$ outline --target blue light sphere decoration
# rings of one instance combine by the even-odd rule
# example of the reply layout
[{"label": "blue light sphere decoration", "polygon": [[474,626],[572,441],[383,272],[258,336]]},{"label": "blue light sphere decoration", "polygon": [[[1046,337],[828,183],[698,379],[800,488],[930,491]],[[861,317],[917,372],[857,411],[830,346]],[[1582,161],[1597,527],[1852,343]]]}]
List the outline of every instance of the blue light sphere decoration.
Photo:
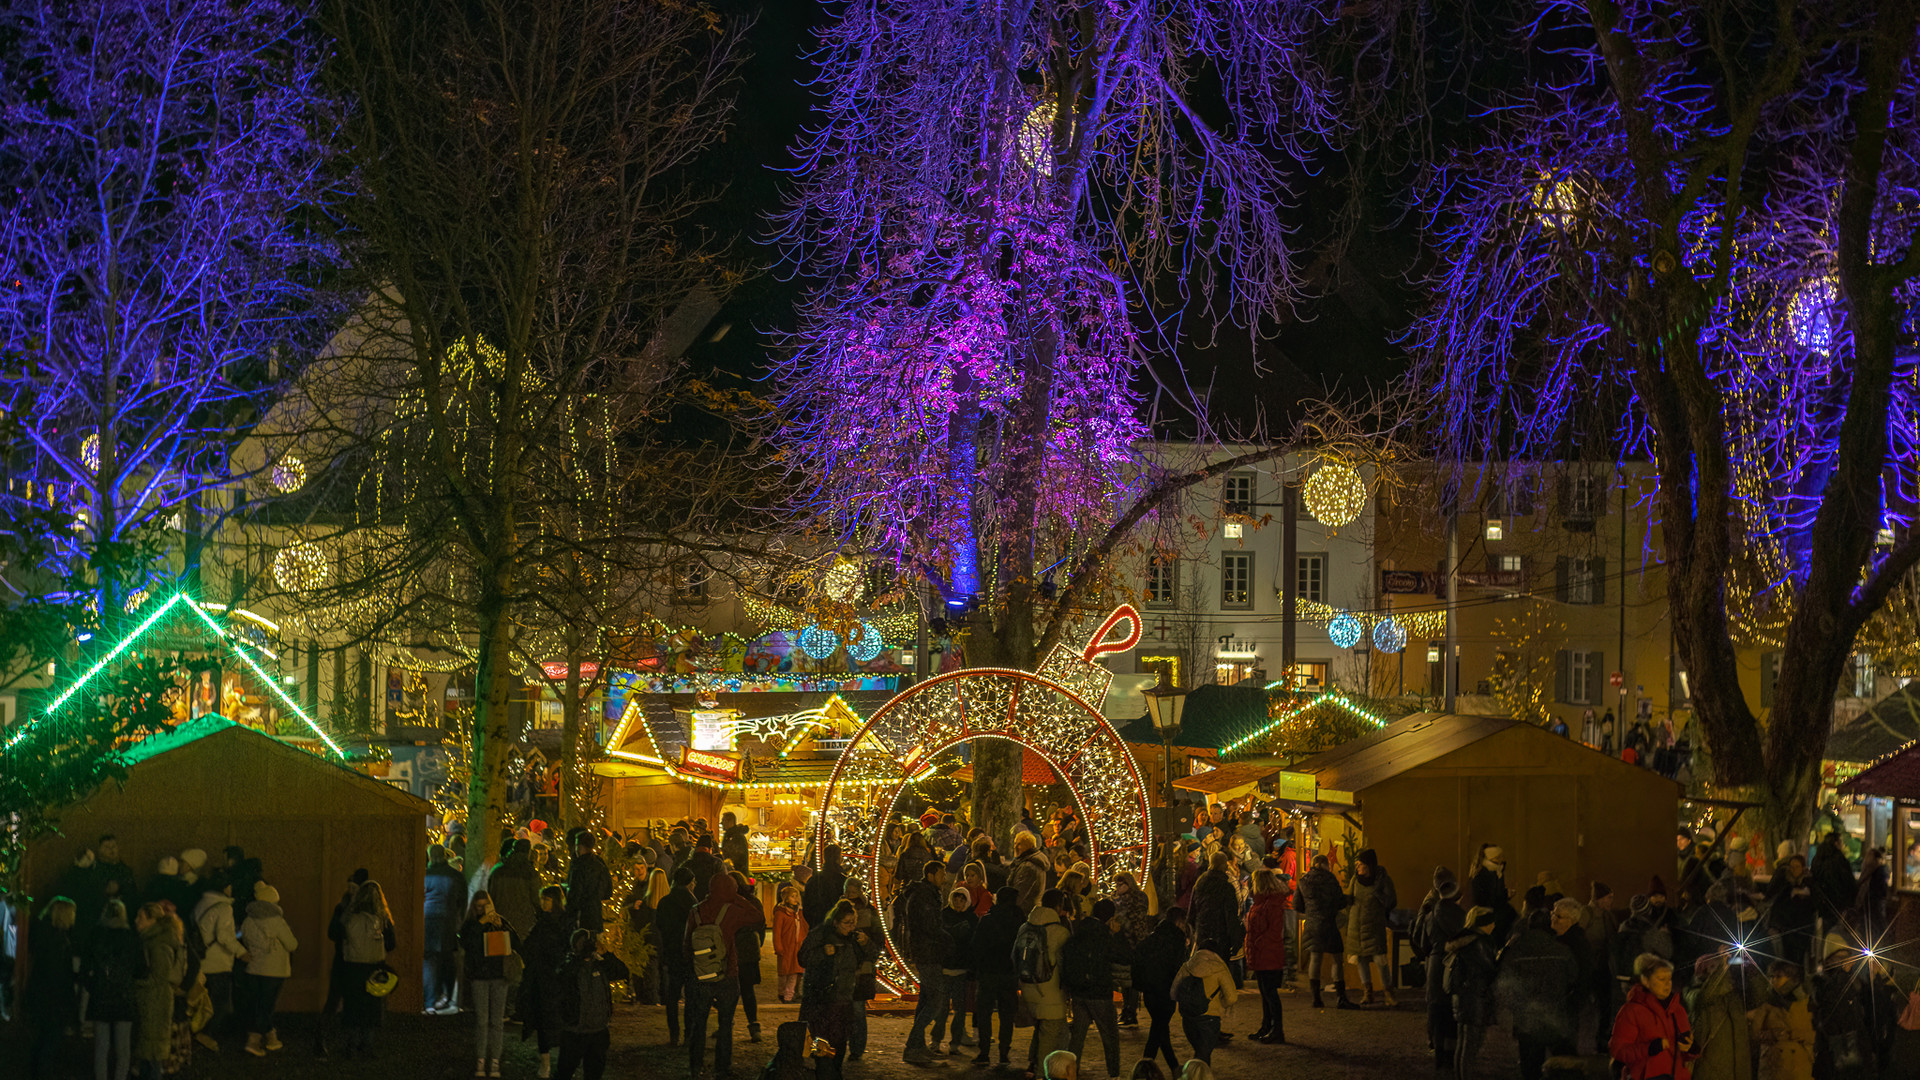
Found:
[{"label": "blue light sphere decoration", "polygon": [[1787,314],[1788,327],[1796,343],[1809,351],[1825,355],[1833,345],[1838,299],[1838,286],[1832,275],[1805,282],[1794,294],[1789,302]]},{"label": "blue light sphere decoration", "polygon": [[870,623],[862,622],[858,639],[848,643],[847,648],[848,655],[857,662],[867,662],[876,658],[884,647],[884,641],[879,631]]},{"label": "blue light sphere decoration", "polygon": [[1328,634],[1335,646],[1341,648],[1353,648],[1364,636],[1364,627],[1361,621],[1350,612],[1342,612],[1328,624]]},{"label": "blue light sphere decoration", "polygon": [[1373,632],[1373,640],[1376,650],[1385,653],[1398,653],[1404,649],[1407,639],[1406,629],[1391,617],[1380,620],[1375,626]]},{"label": "blue light sphere decoration", "polygon": [[802,651],[815,660],[824,660],[832,656],[840,646],[839,634],[813,623],[801,630],[798,637],[798,644]]}]

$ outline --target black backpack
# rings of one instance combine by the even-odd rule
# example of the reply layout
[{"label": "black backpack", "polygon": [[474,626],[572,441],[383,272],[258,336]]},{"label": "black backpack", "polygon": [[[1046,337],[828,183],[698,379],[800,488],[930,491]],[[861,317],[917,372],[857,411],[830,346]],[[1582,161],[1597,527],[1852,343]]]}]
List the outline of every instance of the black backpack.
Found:
[{"label": "black backpack", "polygon": [[1175,988],[1175,998],[1181,1017],[1189,1019],[1197,1019],[1207,1014],[1212,996],[1207,989],[1205,979],[1194,975],[1188,975],[1180,978]]},{"label": "black backpack", "polygon": [[1013,942],[1013,958],[1015,971],[1020,982],[1025,984],[1040,985],[1052,980],[1053,962],[1048,953],[1046,927],[1029,922],[1021,924]]},{"label": "black backpack", "polygon": [[1111,992],[1112,978],[1104,926],[1096,926],[1073,933],[1063,947],[1060,961],[1062,989],[1069,994],[1093,995],[1103,990]]}]

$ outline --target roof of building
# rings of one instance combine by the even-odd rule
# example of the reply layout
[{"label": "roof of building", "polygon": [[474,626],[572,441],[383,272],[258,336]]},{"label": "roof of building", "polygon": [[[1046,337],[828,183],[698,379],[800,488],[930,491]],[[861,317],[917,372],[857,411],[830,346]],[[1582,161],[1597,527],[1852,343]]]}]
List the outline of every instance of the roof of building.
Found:
[{"label": "roof of building", "polygon": [[[1177,744],[1186,747],[1221,750],[1271,723],[1269,692],[1261,685],[1225,686],[1211,684],[1195,688],[1186,698]],[[1149,715],[1143,714],[1130,720],[1113,723],[1123,738],[1130,742],[1160,745],[1162,740]]]},{"label": "roof of building", "polygon": [[1319,788],[1355,793],[1521,723],[1511,718],[1430,713],[1416,713],[1299,763],[1293,771],[1315,774]]},{"label": "roof of building", "polygon": [[376,793],[392,801],[415,805],[423,814],[431,809],[431,804],[406,791],[360,772],[323,752],[315,752],[215,714],[208,714],[141,741],[122,753],[122,760],[130,770],[170,753],[220,737],[251,741],[250,745],[296,758],[317,768],[331,771],[348,784],[359,786],[369,794]]},{"label": "roof of building", "polygon": [[1896,690],[1851,721],[1833,732],[1829,739],[1824,757],[1830,761],[1871,762],[1897,751],[1920,737],[1920,682]]},{"label": "roof of building", "polygon": [[1218,796],[1226,792],[1248,787],[1278,775],[1279,770],[1276,766],[1239,763],[1232,763],[1194,774],[1174,781],[1172,787]]},{"label": "roof of building", "polygon": [[1839,787],[1841,794],[1912,799],[1920,799],[1920,741],[1916,741],[1876,762]]}]

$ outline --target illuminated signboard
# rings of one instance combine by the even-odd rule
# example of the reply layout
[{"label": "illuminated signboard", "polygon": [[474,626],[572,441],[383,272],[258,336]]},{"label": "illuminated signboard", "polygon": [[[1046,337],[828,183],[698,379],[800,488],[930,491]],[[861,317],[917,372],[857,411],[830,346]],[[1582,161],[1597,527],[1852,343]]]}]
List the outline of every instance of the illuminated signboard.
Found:
[{"label": "illuminated signboard", "polygon": [[697,750],[721,752],[734,750],[734,744],[735,721],[739,714],[737,710],[701,709],[691,711],[691,746]]},{"label": "illuminated signboard", "polygon": [[733,780],[738,778],[741,764],[739,759],[730,755],[707,752],[690,747],[683,748],[682,768],[709,774],[722,779]]}]

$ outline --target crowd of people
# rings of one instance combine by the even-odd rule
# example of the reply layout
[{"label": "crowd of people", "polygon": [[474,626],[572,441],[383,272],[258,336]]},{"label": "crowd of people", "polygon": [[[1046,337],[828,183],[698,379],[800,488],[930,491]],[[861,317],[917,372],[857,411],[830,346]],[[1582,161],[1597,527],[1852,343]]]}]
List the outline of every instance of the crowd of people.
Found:
[{"label": "crowd of people", "polygon": [[[446,846],[431,847],[424,883],[423,987],[427,1012],[470,1014],[476,1077],[500,1077],[508,1020],[536,1042],[540,1079],[604,1076],[615,1001],[624,996],[665,1007],[668,1043],[684,1046],[694,1078],[734,1075],[736,1016],[744,1014],[748,1042],[761,1043],[762,948],[770,939],[777,999],[799,1005],[799,1022],[781,1026],[765,1075],[835,1080],[868,1052],[868,1007],[881,993],[887,938],[919,987],[902,1060],[921,1066],[954,1057],[1056,1080],[1092,1061],[1121,1076],[1120,1028],[1148,1027],[1135,1078],[1207,1078],[1243,986],[1257,989],[1261,1021],[1244,1039],[1285,1044],[1284,998],[1304,991],[1313,1009],[1395,1006],[1392,932],[1403,932],[1424,972],[1427,1034],[1436,1070],[1472,1078],[1491,1030],[1502,1026],[1516,1043],[1522,1080],[1598,1058],[1627,1080],[1875,1080],[1920,1077],[1920,988],[1902,988],[1888,969],[1888,875],[1872,851],[1857,874],[1832,834],[1808,857],[1783,844],[1771,873],[1756,882],[1742,838],[1682,833],[1673,889],[1657,876],[1620,911],[1607,884],[1570,898],[1547,872],[1522,892],[1509,885],[1503,849],[1485,843],[1463,875],[1439,866],[1417,908],[1403,909],[1392,877],[1372,850],[1299,852],[1279,819],[1238,803],[1200,808],[1181,836],[1164,838],[1143,881],[1124,871],[1102,881],[1089,865],[1084,829],[1071,810],[1056,810],[1043,826],[1024,813],[1004,852],[995,838],[938,812],[887,829],[876,898],[832,844],[776,885],[749,873],[746,827],[724,814],[716,830],[698,818],[615,838],[580,828],[567,835],[565,884],[543,872],[539,833],[508,837],[496,862],[472,875]],[[199,848],[164,857],[142,883],[106,835],[76,860],[32,921],[23,1011],[32,1028],[29,1078],[47,1077],[75,1031],[91,1035],[96,1080],[156,1080],[229,1039],[255,1058],[279,1052],[276,1001],[299,948],[260,859],[230,847],[217,868]],[[383,888],[360,869],[346,879],[326,925],[333,956],[313,1052],[374,1053],[399,934]]]},{"label": "crowd of people", "polygon": [[[205,849],[188,849],[162,858],[143,883],[120,857],[118,839],[109,833],[81,853],[62,876],[53,896],[35,912],[28,933],[29,970],[20,1005],[29,1027],[28,1077],[51,1077],[69,1039],[77,1032],[92,1038],[95,1080],[154,1080],[185,1068],[197,1046],[217,1053],[223,1040],[244,1038],[244,1052],[260,1058],[283,1048],[275,1018],[281,986],[291,974],[291,954],[301,946],[285,919],[277,889],[267,880],[261,860],[238,847],[225,848],[223,865],[211,868]],[[362,881],[359,893],[392,927],[378,883]]]}]

